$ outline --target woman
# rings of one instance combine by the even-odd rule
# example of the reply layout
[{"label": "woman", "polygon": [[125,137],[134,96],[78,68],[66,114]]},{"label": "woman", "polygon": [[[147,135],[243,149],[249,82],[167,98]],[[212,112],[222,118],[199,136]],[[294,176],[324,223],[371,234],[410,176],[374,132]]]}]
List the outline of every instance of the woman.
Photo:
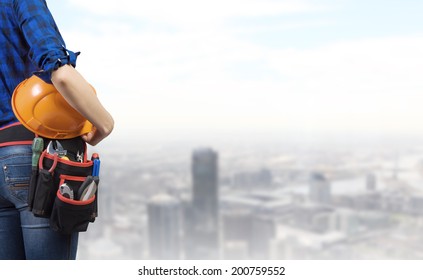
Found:
[{"label": "woman", "polygon": [[91,87],[79,73],[74,69],[78,54],[66,49],[64,41],[48,8],[45,0],[0,0],[0,166],[3,170],[0,174],[0,259],[75,259],[77,250],[78,234],[65,235],[54,232],[50,228],[48,219],[34,217],[32,213],[28,211],[27,202],[28,185],[31,167],[31,134],[19,123],[13,112],[10,99],[15,88],[20,82],[34,74],[48,83],[52,83],[63,96],[67,102],[93,124],[93,130],[82,137],[89,145],[96,145],[112,132],[114,124],[113,118],[102,105]]}]

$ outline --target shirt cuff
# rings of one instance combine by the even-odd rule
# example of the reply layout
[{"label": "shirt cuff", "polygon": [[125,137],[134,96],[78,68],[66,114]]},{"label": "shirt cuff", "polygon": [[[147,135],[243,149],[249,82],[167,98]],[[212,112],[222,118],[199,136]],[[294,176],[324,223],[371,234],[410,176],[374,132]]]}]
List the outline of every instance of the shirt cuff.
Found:
[{"label": "shirt cuff", "polygon": [[81,53],[79,52],[74,52],[67,49],[64,46],[60,51],[46,55],[42,63],[42,70],[34,72],[33,74],[39,77],[47,83],[51,84],[51,76],[53,71],[59,68],[64,65],[72,65],[74,68],[76,65],[77,56]]}]

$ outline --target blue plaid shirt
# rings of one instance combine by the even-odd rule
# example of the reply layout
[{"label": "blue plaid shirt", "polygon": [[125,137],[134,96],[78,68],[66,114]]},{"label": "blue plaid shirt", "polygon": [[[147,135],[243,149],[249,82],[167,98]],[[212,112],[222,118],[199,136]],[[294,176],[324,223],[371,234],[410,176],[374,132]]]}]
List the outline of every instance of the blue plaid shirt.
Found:
[{"label": "blue plaid shirt", "polygon": [[33,74],[37,75],[45,81],[51,84],[51,75],[52,71],[65,64],[70,64],[75,66],[76,58],[79,53],[74,53],[66,49],[64,41],[48,8],[45,0],[0,0],[0,127],[17,122],[11,107],[11,97],[16,86],[25,79],[29,77]]}]

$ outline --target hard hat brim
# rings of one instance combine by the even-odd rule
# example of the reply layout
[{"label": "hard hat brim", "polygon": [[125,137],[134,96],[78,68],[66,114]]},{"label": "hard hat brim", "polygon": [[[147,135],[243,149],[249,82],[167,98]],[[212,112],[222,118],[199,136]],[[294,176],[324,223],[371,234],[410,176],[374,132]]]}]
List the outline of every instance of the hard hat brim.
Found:
[{"label": "hard hat brim", "polygon": [[93,128],[92,124],[87,120],[78,112],[69,105],[63,97],[52,84],[46,83],[38,77],[34,75],[29,78],[21,82],[14,90],[11,101],[13,111],[18,120],[29,130],[40,136],[52,139],[67,139],[76,137],[90,132]]}]

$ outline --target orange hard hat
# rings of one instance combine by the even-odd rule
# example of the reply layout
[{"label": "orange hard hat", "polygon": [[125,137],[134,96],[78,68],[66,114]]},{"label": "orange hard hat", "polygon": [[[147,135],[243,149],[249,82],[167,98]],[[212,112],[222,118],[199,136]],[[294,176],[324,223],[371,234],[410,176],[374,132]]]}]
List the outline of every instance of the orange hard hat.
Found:
[{"label": "orange hard hat", "polygon": [[38,77],[34,75],[29,78],[21,82],[14,90],[12,98],[12,107],[15,115],[22,124],[28,129],[36,134],[47,138],[56,139],[67,139],[76,137],[87,133],[92,130],[92,124],[76,110],[72,108],[52,84],[48,84]]}]

